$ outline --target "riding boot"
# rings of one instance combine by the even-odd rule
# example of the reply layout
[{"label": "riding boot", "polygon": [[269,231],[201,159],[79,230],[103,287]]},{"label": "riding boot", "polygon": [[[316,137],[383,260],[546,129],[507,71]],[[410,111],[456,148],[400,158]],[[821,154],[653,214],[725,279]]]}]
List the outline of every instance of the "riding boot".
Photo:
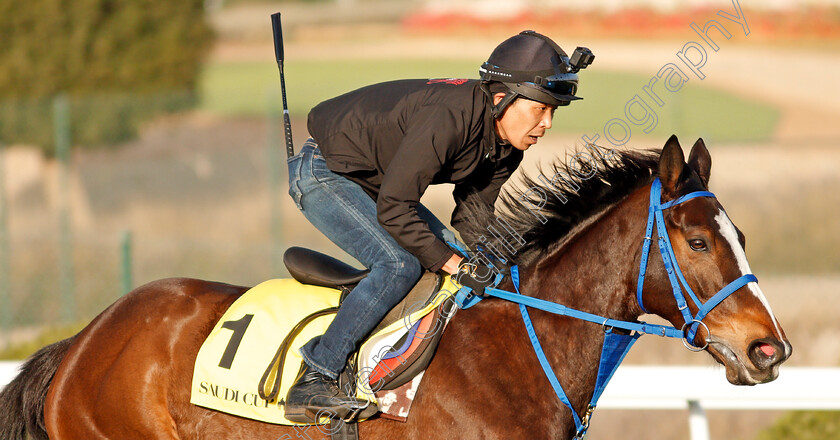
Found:
[{"label": "riding boot", "polygon": [[316,371],[303,362],[300,370],[295,381],[289,389],[285,401],[285,416],[289,421],[306,424],[317,423],[321,417],[344,419],[362,419],[370,417],[379,410],[374,403],[348,396],[338,385],[337,380],[331,378]]}]

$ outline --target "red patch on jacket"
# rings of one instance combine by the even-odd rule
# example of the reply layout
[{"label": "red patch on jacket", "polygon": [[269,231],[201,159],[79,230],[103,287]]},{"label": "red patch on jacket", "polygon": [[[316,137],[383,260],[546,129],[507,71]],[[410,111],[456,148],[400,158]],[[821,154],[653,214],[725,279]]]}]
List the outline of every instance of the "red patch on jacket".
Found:
[{"label": "red patch on jacket", "polygon": [[431,79],[426,83],[429,84],[433,84],[442,83],[454,85],[460,85],[464,84],[469,81],[467,79],[445,78],[447,79]]}]

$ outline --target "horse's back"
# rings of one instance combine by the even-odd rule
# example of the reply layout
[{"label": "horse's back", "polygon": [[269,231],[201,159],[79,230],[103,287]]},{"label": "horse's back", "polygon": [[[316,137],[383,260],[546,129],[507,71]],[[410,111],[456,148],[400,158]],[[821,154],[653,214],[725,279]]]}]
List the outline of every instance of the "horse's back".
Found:
[{"label": "horse's back", "polygon": [[[109,438],[133,438],[140,432],[155,433],[152,438],[178,438],[170,414],[166,409],[173,400],[188,402],[192,367],[201,344],[223,313],[248,288],[186,278],[171,278],[152,282],[140,287],[118,300],[99,315],[79,334],[56,372],[47,397],[45,416],[50,438],[64,439],[89,438],[92,433]],[[118,402],[117,405],[100,405],[99,402]],[[161,425],[170,427],[161,432]]]}]

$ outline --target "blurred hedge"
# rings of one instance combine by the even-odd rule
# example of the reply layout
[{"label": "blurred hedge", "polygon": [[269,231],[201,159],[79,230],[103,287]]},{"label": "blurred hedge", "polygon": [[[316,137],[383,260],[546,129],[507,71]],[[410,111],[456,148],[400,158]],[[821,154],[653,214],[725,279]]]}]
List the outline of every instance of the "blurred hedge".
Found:
[{"label": "blurred hedge", "polygon": [[834,411],[793,411],[779,419],[775,424],[764,431],[758,436],[756,440],[840,440],[840,412]]},{"label": "blurred hedge", "polygon": [[133,136],[139,123],[155,114],[181,109],[195,104],[194,93],[201,63],[211,44],[213,35],[204,15],[203,0],[181,0],[170,2],[151,0],[0,0],[0,67],[0,135],[4,143],[30,143],[51,149],[53,125],[52,98],[63,93],[69,96],[74,144],[104,144],[124,140]]}]

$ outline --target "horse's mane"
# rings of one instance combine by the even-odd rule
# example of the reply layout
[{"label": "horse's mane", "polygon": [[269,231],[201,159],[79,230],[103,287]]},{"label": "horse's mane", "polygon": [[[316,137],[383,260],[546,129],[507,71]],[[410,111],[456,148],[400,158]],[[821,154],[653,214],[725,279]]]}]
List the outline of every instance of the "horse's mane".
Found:
[{"label": "horse's mane", "polygon": [[[500,196],[494,211],[488,206],[470,202],[466,207],[470,220],[461,234],[489,256],[494,254],[488,249],[491,245],[497,254],[508,260],[508,264],[528,264],[538,257],[562,244],[564,238],[578,226],[628,195],[638,188],[650,182],[656,173],[660,150],[644,150],[640,151],[617,151],[608,158],[588,153],[584,156],[568,154],[566,162],[557,157],[550,166],[552,172],[546,173],[540,168],[540,175],[534,177],[524,173],[513,187],[505,187]],[[524,245],[511,237],[504,222],[524,239]],[[471,239],[482,236],[487,239],[483,244]],[[501,235],[490,233],[488,227],[495,228]]]}]

